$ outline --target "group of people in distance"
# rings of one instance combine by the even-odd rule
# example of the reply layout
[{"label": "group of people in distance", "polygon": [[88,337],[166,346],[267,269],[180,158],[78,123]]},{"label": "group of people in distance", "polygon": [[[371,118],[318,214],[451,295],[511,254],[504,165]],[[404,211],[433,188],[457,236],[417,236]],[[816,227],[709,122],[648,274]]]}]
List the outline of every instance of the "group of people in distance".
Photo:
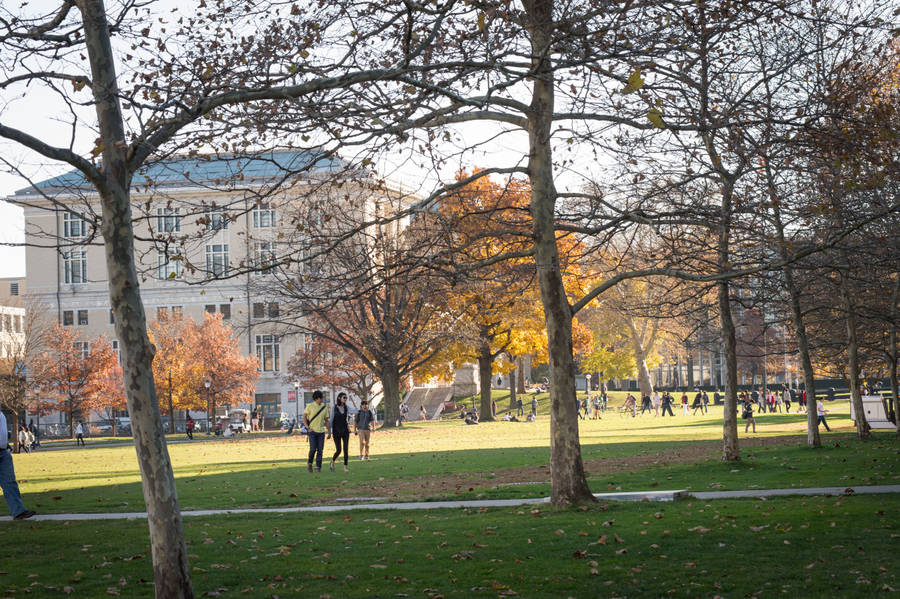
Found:
[{"label": "group of people in distance", "polygon": [[[309,441],[309,450],[307,462],[308,472],[320,472],[323,460],[324,444],[326,438],[334,438],[335,452],[331,459],[330,470],[334,471],[336,461],[343,453],[344,471],[349,473],[348,456],[351,418],[350,420],[346,393],[339,392],[329,414],[328,405],[324,403],[324,393],[317,389],[312,396],[313,402],[307,405],[303,412],[302,423],[307,430]],[[353,434],[359,436],[360,460],[369,460],[369,451],[371,435],[375,427],[375,416],[370,408],[366,399],[362,399],[358,410],[353,420]]]},{"label": "group of people in distance", "polygon": [[[663,391],[661,395],[658,391],[654,391],[652,396],[643,395],[640,401],[640,412],[638,412],[637,405],[638,400],[633,394],[628,393],[622,408],[623,413],[629,413],[634,417],[647,413],[651,413],[655,416],[675,415],[672,408],[676,401],[675,397],[668,391]],[[705,414],[708,410],[710,398],[707,392],[696,389],[692,402],[686,391],[682,392],[680,400],[683,415],[696,415],[698,411]],[[716,389],[714,393],[714,400],[718,403],[722,397]],[[586,414],[588,409],[584,408],[584,414]]]}]

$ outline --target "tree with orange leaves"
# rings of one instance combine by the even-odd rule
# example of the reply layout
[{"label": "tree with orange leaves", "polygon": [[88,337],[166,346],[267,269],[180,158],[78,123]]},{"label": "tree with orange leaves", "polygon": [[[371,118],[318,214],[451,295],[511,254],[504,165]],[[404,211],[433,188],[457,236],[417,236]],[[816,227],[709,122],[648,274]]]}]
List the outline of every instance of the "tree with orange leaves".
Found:
[{"label": "tree with orange leaves", "polygon": [[116,365],[115,353],[105,337],[101,337],[90,344],[82,340],[79,333],[72,328],[56,325],[49,335],[46,350],[40,353],[32,363],[32,376],[35,384],[44,395],[54,399],[58,408],[67,414],[71,437],[74,438],[74,421],[76,417],[83,417],[84,413],[103,405],[103,381],[109,378]]},{"label": "tree with orange leaves", "polygon": [[97,411],[105,412],[107,417],[112,423],[112,431],[114,437],[117,433],[117,424],[115,416],[117,410],[127,410],[127,404],[124,386],[123,371],[121,365],[116,361],[113,367],[100,374],[91,381],[88,392],[90,409]]},{"label": "tree with orange leaves", "polygon": [[160,403],[167,407],[170,425],[170,431],[175,431],[174,413],[176,409],[185,409],[191,407],[198,407],[202,403],[197,393],[197,381],[203,375],[195,373],[195,364],[192,358],[195,349],[185,345],[188,335],[188,329],[194,321],[175,315],[168,315],[150,323],[148,332],[151,342],[155,347],[156,351],[152,365],[155,386],[158,391]]},{"label": "tree with orange leaves", "polygon": [[[211,414],[215,414],[216,403],[234,404],[251,403],[255,383],[258,377],[258,362],[256,357],[242,355],[237,339],[231,327],[223,323],[221,314],[205,314],[201,322],[184,318],[183,348],[175,353],[180,353],[186,362],[181,368],[182,376],[178,407],[199,408],[209,395],[211,406]],[[209,381],[210,387],[206,390],[205,381]]]}]

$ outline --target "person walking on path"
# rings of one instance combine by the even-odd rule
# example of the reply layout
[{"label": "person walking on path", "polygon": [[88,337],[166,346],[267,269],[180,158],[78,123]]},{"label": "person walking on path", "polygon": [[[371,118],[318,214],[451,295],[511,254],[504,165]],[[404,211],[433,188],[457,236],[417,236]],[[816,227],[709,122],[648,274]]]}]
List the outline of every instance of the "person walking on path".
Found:
[{"label": "person walking on path", "polygon": [[255,408],[251,413],[251,432],[256,432],[258,429],[258,412]]},{"label": "person walking on path", "polygon": [[355,419],[354,434],[359,435],[360,449],[360,460],[369,460],[370,439],[374,424],[375,416],[369,408],[367,400],[363,399],[360,404],[360,409],[357,413]]},{"label": "person walking on path", "polygon": [[308,430],[309,444],[309,450],[307,464],[309,472],[313,472],[313,462],[315,458],[315,472],[320,472],[322,463],[325,437],[328,423],[327,407],[324,403],[324,397],[321,390],[315,390],[312,396],[313,402],[307,405],[303,414],[303,421]]},{"label": "person walking on path", "polygon": [[689,401],[687,393],[683,391],[681,399],[682,409],[683,407],[682,414],[686,416],[690,415],[689,408]]},{"label": "person walking on path", "polygon": [[423,421],[427,419],[427,415],[426,410],[424,405],[420,405],[419,416],[419,420]]},{"label": "person walking on path", "polygon": [[710,401],[709,394],[705,391],[702,392],[703,413],[706,414],[708,413],[708,408]]},{"label": "person walking on path", "polygon": [[536,417],[537,413],[537,409],[538,403],[535,395],[531,401],[531,411],[532,415]]},{"label": "person walking on path", "polygon": [[823,403],[821,399],[817,399],[816,403],[817,417],[817,428],[819,423],[825,426],[826,430],[830,432],[831,430],[826,420],[826,413],[829,412],[825,408]]},{"label": "person walking on path", "polygon": [[346,393],[342,392],[337,395],[330,422],[330,434],[334,441],[335,447],[335,452],[331,460],[330,470],[334,472],[335,461],[343,450],[344,471],[349,472],[348,464],[349,440],[350,432],[348,420],[347,397]]},{"label": "person walking on path", "polygon": [[640,415],[643,415],[644,412],[651,412],[651,398],[647,395],[642,395],[641,404],[641,408]]},{"label": "person walking on path", "polygon": [[192,417],[188,415],[185,425],[185,430],[188,440],[193,440],[193,432],[195,427],[195,423]]},{"label": "person walking on path", "polygon": [[655,417],[658,417],[660,414],[660,407],[662,399],[658,391],[654,391],[652,399],[652,406],[655,412]]},{"label": "person walking on path", "polygon": [[743,407],[743,411],[742,418],[746,420],[745,432],[746,434],[752,423],[753,431],[756,434],[756,425],[753,413],[753,403],[749,401],[745,401]]},{"label": "person walking on path", "polygon": [[81,446],[85,446],[84,435],[84,429],[83,422],[79,421],[76,426],[74,431],[76,438],[76,446],[80,445]]},{"label": "person walking on path", "polygon": [[517,398],[516,406],[517,408],[517,416],[524,416],[524,413],[523,402],[521,398]]},{"label": "person walking on path", "polygon": [[5,416],[0,410],[0,487],[11,514],[15,520],[29,519],[37,513],[25,508],[15,475],[12,455],[9,450],[7,428],[7,421]]},{"label": "person walking on path", "polygon": [[785,412],[788,413],[790,412],[791,402],[791,396],[789,388],[785,387],[782,394],[782,400],[785,407]]}]

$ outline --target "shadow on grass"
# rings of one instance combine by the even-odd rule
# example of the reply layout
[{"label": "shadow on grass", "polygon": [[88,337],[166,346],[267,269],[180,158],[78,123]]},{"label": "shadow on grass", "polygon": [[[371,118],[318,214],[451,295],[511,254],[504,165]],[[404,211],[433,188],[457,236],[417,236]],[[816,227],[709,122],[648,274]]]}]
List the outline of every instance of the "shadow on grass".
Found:
[{"label": "shadow on grass", "polygon": [[[549,450],[545,447],[521,448],[474,449],[377,455],[369,462],[351,461],[349,474],[344,473],[339,462],[336,473],[328,472],[328,452],[322,473],[307,473],[304,455],[294,459],[219,462],[175,468],[179,497],[183,509],[267,508],[332,503],[338,498],[375,496],[402,501],[415,497],[436,499],[522,497],[547,495]],[[670,453],[702,443],[708,445],[714,455],[720,441],[640,441],[585,445],[582,452],[586,459],[625,460],[633,455],[659,455],[658,463],[636,466],[614,473],[598,471],[602,463],[587,474],[595,492],[665,488],[690,488],[708,490],[714,482],[725,488],[752,488],[889,483],[900,462],[890,434],[866,443],[856,441],[851,434],[827,435],[824,449],[809,451],[799,436],[796,444],[744,448],[742,462],[725,463],[716,458],[680,464]],[[141,483],[93,484],[70,488],[51,488],[39,493],[32,490],[35,486],[58,485],[61,477],[21,481],[28,505],[43,513],[144,511]],[[533,468],[530,481],[543,485],[507,485],[503,469]],[[135,477],[137,472],[108,474],[99,471],[80,473],[75,480],[82,483],[94,475],[96,479]]]}]

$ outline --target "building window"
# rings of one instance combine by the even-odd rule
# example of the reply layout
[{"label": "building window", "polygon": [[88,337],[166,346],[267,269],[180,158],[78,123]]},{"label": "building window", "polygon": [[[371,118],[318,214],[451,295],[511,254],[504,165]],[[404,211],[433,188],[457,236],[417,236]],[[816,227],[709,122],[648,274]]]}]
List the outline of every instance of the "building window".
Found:
[{"label": "building window", "polygon": [[87,342],[77,341],[73,343],[73,347],[76,352],[80,352],[82,359],[87,359],[89,355],[89,343]]},{"label": "building window", "polygon": [[215,208],[207,208],[206,212],[207,222],[206,230],[226,230],[228,227],[229,218],[227,214],[223,209],[225,208],[217,207]]},{"label": "building window", "polygon": [[171,311],[171,318],[181,318],[183,311],[183,306],[159,306],[156,311],[157,315],[157,320],[163,320],[169,317]]},{"label": "building window", "polygon": [[178,279],[182,277],[182,267],[181,252],[176,248],[168,248],[167,250],[158,252],[158,278],[161,280]]},{"label": "building window", "polygon": [[223,322],[231,319],[231,304],[221,304],[219,308],[222,315]]},{"label": "building window", "polygon": [[64,253],[64,282],[68,284],[78,284],[87,282],[86,271],[86,250],[72,250]]},{"label": "building window", "polygon": [[206,269],[209,276],[214,276],[219,277],[227,275],[229,261],[227,244],[211,244],[206,246]]},{"label": "building window", "polygon": [[121,363],[121,355],[120,348],[118,340],[115,339],[111,341],[111,346],[116,356],[116,360],[117,364]]},{"label": "building window", "polygon": [[11,315],[7,314],[3,314],[2,330],[8,332],[12,332]]},{"label": "building window", "polygon": [[162,233],[166,233],[181,232],[181,223],[180,208],[157,208],[157,232]]},{"label": "building window", "polygon": [[253,226],[256,228],[267,228],[276,226],[276,211],[272,204],[268,203],[260,203],[253,209]]},{"label": "building window", "polygon": [[259,370],[266,372],[275,372],[279,371],[280,349],[278,337],[274,335],[255,335],[256,345],[256,354],[259,361]]},{"label": "building window", "polygon": [[215,314],[216,312],[216,306],[214,305],[205,305],[205,311],[210,314]]},{"label": "building window", "polygon": [[14,315],[13,319],[14,323],[14,328],[16,333],[23,333],[23,319],[21,315]]},{"label": "building window", "polygon": [[276,257],[275,242],[255,242],[254,247],[254,264],[255,268],[261,271],[273,268],[276,263]]},{"label": "building window", "polygon": [[62,314],[62,322],[64,326],[72,326],[74,323],[74,312],[71,310],[65,310]]},{"label": "building window", "polygon": [[69,212],[65,212],[63,215],[63,236],[68,239],[76,239],[84,237],[87,235],[86,226],[86,221],[83,214],[76,214]]},{"label": "building window", "polygon": [[111,324],[115,324],[115,317],[114,312],[111,308],[109,311],[109,323]]},{"label": "building window", "polygon": [[88,325],[88,310],[77,310],[78,326],[83,326]]},{"label": "building window", "polygon": [[19,284],[16,280],[16,282],[10,282],[9,292],[11,296],[18,296],[19,294]]},{"label": "building window", "polygon": [[276,318],[280,315],[279,304],[275,302],[271,303],[260,303],[253,303],[253,318],[264,318],[267,316],[270,318]]}]

